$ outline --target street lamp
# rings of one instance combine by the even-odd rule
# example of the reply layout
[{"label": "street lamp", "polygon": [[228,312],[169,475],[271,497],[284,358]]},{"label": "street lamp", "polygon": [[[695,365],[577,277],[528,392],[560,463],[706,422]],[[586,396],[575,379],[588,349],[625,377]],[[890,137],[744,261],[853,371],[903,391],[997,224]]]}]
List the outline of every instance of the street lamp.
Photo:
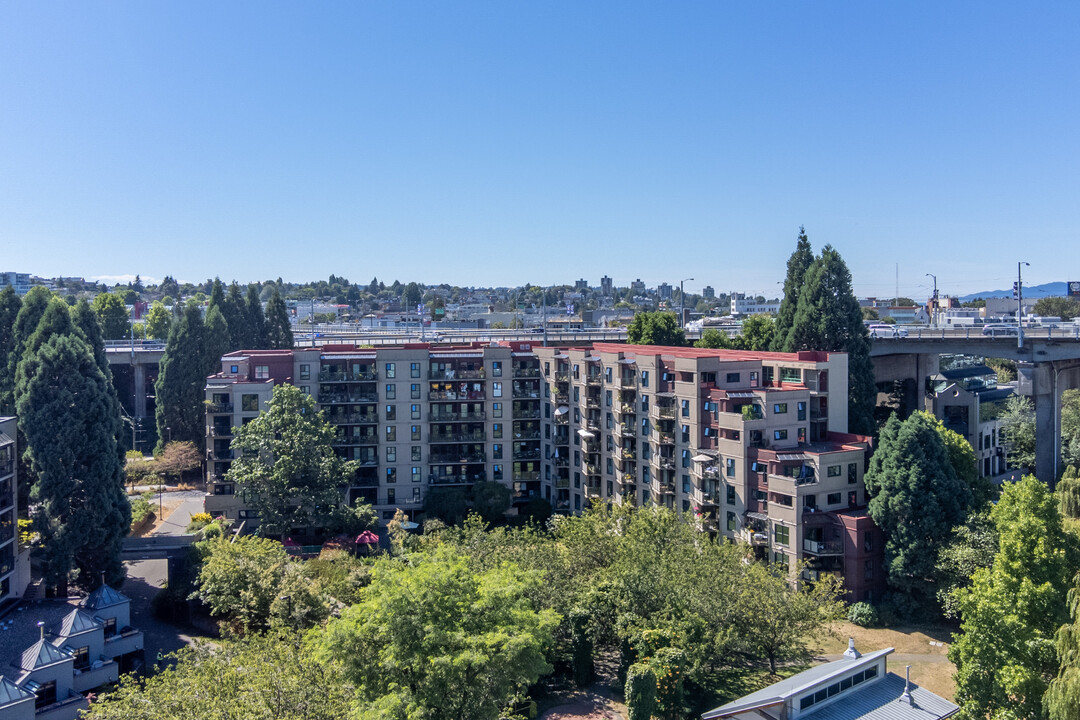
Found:
[{"label": "street lamp", "polygon": [[691,277],[680,280],[680,301],[679,324],[681,329],[684,325],[685,321],[684,315],[685,307],[685,301],[683,285],[685,281],[692,281],[695,279]]},{"label": "street lamp", "polygon": [[1018,261],[1018,279],[1016,285],[1016,295],[1018,302],[1017,318],[1018,334],[1018,349],[1023,349],[1022,298],[1022,266],[1030,266],[1030,262]]},{"label": "street lamp", "polygon": [[[938,299],[937,280],[936,275],[930,273],[926,273],[926,276],[933,278],[934,286],[932,301],[932,323],[933,327],[937,327],[936,318],[938,307]],[[894,304],[896,301],[894,298]]]}]

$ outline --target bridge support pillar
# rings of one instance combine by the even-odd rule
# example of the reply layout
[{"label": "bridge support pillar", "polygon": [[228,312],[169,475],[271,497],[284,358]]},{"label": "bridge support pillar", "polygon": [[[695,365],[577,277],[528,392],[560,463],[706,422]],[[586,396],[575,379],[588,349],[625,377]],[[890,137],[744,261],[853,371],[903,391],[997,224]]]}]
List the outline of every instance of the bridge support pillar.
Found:
[{"label": "bridge support pillar", "polygon": [[134,413],[137,418],[143,418],[147,416],[146,367],[141,363],[136,363],[132,365],[133,371],[133,387]]},{"label": "bridge support pillar", "polygon": [[940,371],[940,356],[936,354],[919,354],[915,356],[914,383],[909,386],[905,383],[906,389],[910,387],[905,394],[910,393],[911,397],[905,397],[905,403],[911,412],[918,411],[925,411],[933,413],[933,398],[929,396],[926,391],[928,379]]}]

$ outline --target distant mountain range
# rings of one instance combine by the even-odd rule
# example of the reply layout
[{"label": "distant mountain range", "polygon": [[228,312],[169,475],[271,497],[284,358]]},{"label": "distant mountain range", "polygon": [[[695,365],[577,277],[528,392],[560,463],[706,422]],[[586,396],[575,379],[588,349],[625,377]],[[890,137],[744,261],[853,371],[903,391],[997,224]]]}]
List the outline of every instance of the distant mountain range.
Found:
[{"label": "distant mountain range", "polygon": [[[1035,286],[1025,285],[1023,289],[1024,297],[1037,299],[1045,297],[1066,295],[1067,286],[1066,282],[1053,282]],[[1012,297],[1013,293],[1011,286],[1010,289],[979,292],[959,297],[960,302],[968,302],[977,299],[995,297]]]}]

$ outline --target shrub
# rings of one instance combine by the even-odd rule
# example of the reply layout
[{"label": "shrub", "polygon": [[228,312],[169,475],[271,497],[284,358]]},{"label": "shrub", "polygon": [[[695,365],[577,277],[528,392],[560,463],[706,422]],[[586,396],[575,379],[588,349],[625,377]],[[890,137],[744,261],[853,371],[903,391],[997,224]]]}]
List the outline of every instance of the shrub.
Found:
[{"label": "shrub", "polygon": [[152,507],[149,500],[153,497],[153,492],[148,492],[140,495],[131,500],[132,527],[140,524],[145,521],[152,512]]},{"label": "shrub", "polygon": [[626,683],[624,691],[627,708],[628,720],[650,720],[657,711],[656,702],[657,678],[652,668],[648,664],[638,663],[633,665],[628,669]]},{"label": "shrub", "polygon": [[857,602],[850,606],[848,613],[848,620],[852,623],[861,627],[873,627],[879,625],[879,618],[876,609],[868,603],[864,602]]},{"label": "shrub", "polygon": [[573,675],[575,683],[580,687],[584,687],[591,683],[594,676],[593,653],[593,645],[588,633],[588,626],[591,615],[585,609],[575,608],[568,614],[571,628],[571,640]]},{"label": "shrub", "polygon": [[199,513],[194,513],[191,517],[185,532],[192,533],[197,532],[202,529],[213,521],[212,516],[208,513],[203,512]]},{"label": "shrub", "polygon": [[1057,486],[1057,490],[1062,514],[1071,518],[1080,518],[1080,480],[1076,468],[1070,466],[1065,472]]}]

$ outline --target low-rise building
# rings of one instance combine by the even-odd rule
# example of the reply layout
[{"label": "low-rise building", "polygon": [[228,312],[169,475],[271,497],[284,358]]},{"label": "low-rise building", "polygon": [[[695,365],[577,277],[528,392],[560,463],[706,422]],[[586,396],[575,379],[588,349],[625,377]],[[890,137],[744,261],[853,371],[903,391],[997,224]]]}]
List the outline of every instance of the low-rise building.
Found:
[{"label": "low-rise building", "polygon": [[4,631],[5,642],[13,648],[23,647],[11,660],[11,673],[0,674],[0,720],[75,720],[88,706],[86,694],[117,680],[121,674],[137,668],[142,663],[143,633],[130,626],[130,600],[107,585],[102,585],[78,602],[46,601],[36,603],[19,613]]},{"label": "low-rise building", "polygon": [[12,287],[16,293],[21,296],[27,294],[32,286],[31,277],[29,273],[21,273],[9,271],[0,271],[0,291],[7,287]]},{"label": "low-rise building", "polygon": [[985,477],[995,477],[1007,471],[1008,459],[1006,448],[1001,432],[1000,416],[1003,405],[1014,393],[1011,387],[997,387],[997,374],[990,368],[982,364],[943,370],[934,380],[933,413],[944,423],[945,427],[962,435],[974,449],[978,474]]},{"label": "low-rise building", "polygon": [[730,293],[730,314],[733,316],[739,316],[759,314],[770,314],[774,315],[778,313],[780,304],[780,300],[767,301],[763,299],[759,300],[755,297],[740,293]]}]

